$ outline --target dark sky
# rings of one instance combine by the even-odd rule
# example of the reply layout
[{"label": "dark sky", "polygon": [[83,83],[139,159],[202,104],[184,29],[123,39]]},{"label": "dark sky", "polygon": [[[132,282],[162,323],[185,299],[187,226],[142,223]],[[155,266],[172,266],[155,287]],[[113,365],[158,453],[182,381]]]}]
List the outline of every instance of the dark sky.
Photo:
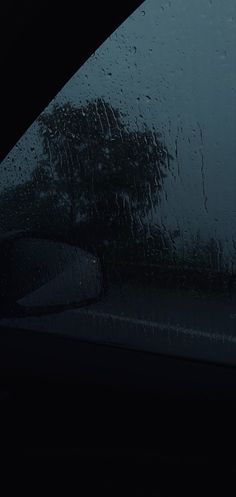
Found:
[{"label": "dark sky", "polygon": [[[170,1],[146,0],[142,6],[102,45],[90,59],[74,76],[55,99],[62,102],[70,100],[82,105],[86,100],[100,96],[121,108],[131,126],[141,126],[145,123],[156,128],[160,133],[171,153],[175,154],[177,140],[178,158],[173,164],[173,170],[166,182],[167,202],[163,196],[162,206],[156,214],[156,219],[171,227],[179,226],[187,234],[200,230],[204,236],[212,235],[222,238],[236,238],[236,75],[236,0],[176,0]],[[36,126],[33,126],[19,144],[17,149],[10,154],[6,161],[9,174],[1,179],[2,186],[10,181],[15,182],[19,179],[15,165],[22,164],[21,178],[24,179],[35,164],[40,150]],[[15,163],[10,162],[15,158]]]}]

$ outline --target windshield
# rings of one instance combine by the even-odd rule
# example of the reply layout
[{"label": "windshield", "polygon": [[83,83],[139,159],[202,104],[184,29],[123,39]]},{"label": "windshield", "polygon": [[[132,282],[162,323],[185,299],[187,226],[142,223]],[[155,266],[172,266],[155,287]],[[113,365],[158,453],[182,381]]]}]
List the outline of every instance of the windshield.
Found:
[{"label": "windshield", "polygon": [[102,300],[88,307],[70,310],[48,316],[1,319],[1,324],[71,334],[86,340],[93,340],[159,352],[217,361],[236,362],[236,233],[235,226],[236,206],[235,143],[236,129],[236,9],[234,0],[195,1],[189,0],[161,2],[146,0],[92,56],[73,77],[39,117],[1,164],[0,205],[0,228],[2,232],[25,229],[41,238],[50,238],[75,245],[96,255],[102,266],[105,289]]}]

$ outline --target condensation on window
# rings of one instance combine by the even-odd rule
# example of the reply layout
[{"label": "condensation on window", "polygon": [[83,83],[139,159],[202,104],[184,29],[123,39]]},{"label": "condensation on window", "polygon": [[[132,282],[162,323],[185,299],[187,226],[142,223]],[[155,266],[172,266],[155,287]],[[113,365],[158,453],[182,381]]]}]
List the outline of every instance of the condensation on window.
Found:
[{"label": "condensation on window", "polygon": [[[104,298],[88,310],[65,314],[61,318],[59,328],[78,330],[78,322],[87,323],[85,336],[160,351],[190,354],[190,345],[194,339],[193,355],[225,358],[236,341],[236,316],[235,305],[236,283],[236,178],[235,173],[236,137],[236,9],[234,0],[190,0],[159,2],[147,0],[97,50],[54,99],[2,163],[0,183],[0,229],[4,232],[24,227],[40,236],[66,241],[96,254],[103,268],[105,289]],[[43,326],[43,320],[38,324],[31,318],[29,326]],[[44,323],[47,328],[54,318],[47,318]],[[101,322],[101,336],[94,328]],[[213,351],[213,344],[220,347],[216,355]]]}]

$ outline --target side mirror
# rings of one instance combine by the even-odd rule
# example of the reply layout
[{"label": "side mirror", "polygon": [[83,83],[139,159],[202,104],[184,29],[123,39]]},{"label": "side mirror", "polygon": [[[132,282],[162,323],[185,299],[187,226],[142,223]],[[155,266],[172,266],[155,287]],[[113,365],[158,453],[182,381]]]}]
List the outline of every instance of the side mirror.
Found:
[{"label": "side mirror", "polygon": [[57,242],[46,239],[34,238],[21,232],[10,233],[0,237],[0,269],[1,273],[0,284],[0,311],[2,315],[16,312],[21,314],[48,312],[65,308],[71,306],[82,306],[96,301],[101,298],[103,291],[103,281],[100,263],[96,256],[77,247],[65,243]]}]

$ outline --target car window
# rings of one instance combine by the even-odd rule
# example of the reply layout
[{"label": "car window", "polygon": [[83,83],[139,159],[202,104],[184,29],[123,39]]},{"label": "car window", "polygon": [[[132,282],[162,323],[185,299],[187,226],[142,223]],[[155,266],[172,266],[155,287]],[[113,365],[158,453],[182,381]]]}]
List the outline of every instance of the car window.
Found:
[{"label": "car window", "polygon": [[82,339],[99,341],[152,351],[218,361],[235,362],[236,328],[236,232],[235,227],[236,205],[236,122],[235,118],[236,86],[236,8],[234,0],[188,0],[160,2],[146,0],[105,42],[78,71],[28,130],[1,164],[0,201],[0,229],[2,234],[23,229],[39,238],[54,240],[76,246],[94,255],[101,265],[104,289],[98,300],[89,306],[65,310],[47,315],[4,318],[0,323],[75,335]]}]

